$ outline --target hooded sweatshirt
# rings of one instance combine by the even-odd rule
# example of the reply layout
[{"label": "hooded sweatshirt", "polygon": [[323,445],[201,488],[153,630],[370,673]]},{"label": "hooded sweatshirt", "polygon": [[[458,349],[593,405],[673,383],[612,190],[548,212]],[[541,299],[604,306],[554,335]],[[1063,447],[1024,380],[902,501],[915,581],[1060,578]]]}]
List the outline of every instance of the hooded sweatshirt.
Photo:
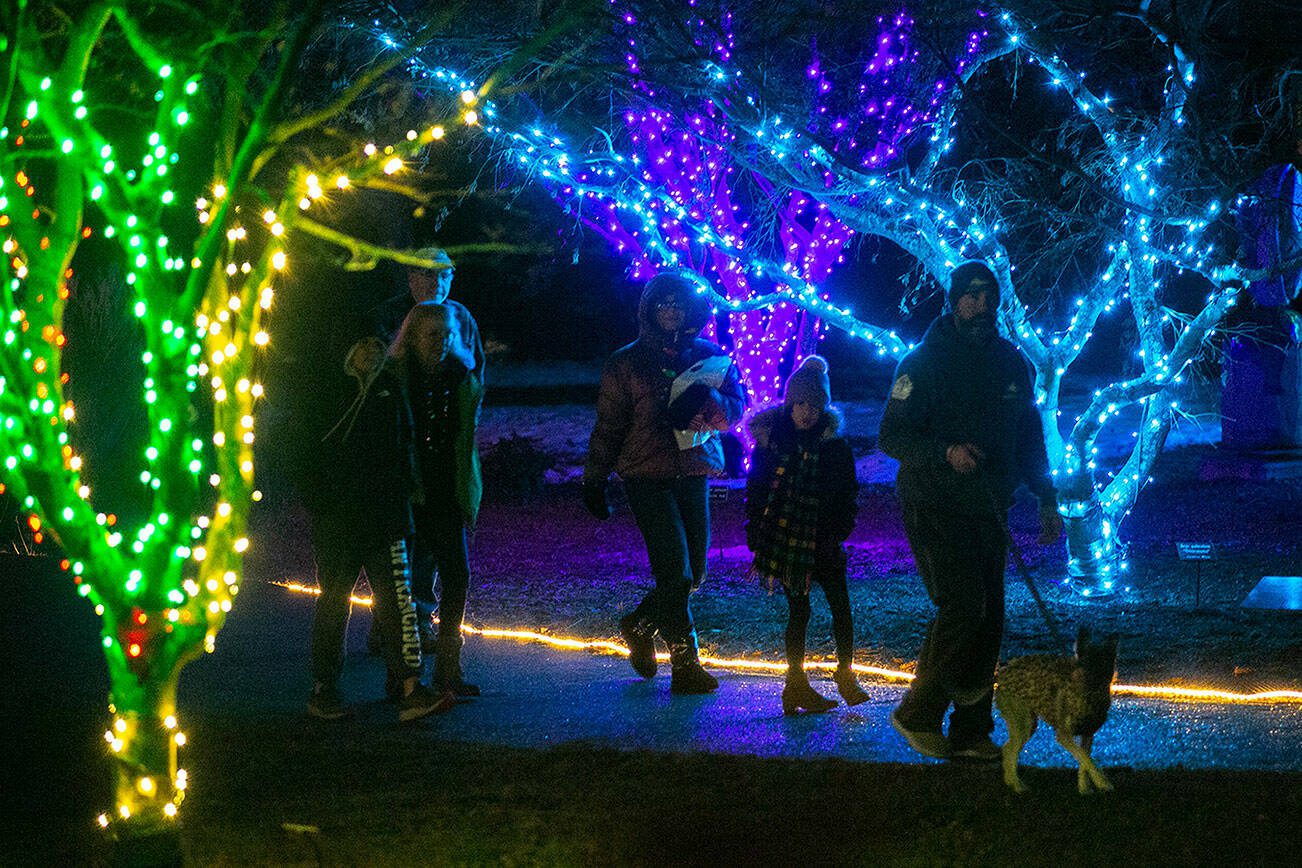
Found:
[{"label": "hooded sweatshirt", "polygon": [[[896,487],[901,500],[945,512],[980,515],[1007,508],[1018,485],[1025,482],[1043,507],[1057,503],[1050,477],[1041,421],[1033,399],[1033,383],[1028,362],[1014,345],[998,336],[976,343],[961,335],[951,314],[944,314],[931,324],[921,344],[906,356],[898,366],[879,430],[879,448],[900,463]],[[951,445],[973,443],[985,455],[976,473],[958,474],[945,457]]]},{"label": "hooded sweatshirt", "polygon": [[[655,322],[656,303],[674,291],[656,291],[649,285],[641,297],[638,310],[639,338],[613,353],[604,366],[597,402],[597,419],[590,440],[584,480],[604,481],[613,469],[621,478],[667,479],[686,476],[700,476],[720,472],[724,466],[723,448],[717,436],[689,449],[679,449],[667,414],[671,382],[684,370],[706,357],[726,355],[720,347],[696,336],[709,319],[709,304],[700,294],[686,294],[683,330],[676,334],[665,333]],[[719,389],[712,389],[709,399],[722,411],[728,429],[740,422],[745,400],[736,364],[731,365]]]}]

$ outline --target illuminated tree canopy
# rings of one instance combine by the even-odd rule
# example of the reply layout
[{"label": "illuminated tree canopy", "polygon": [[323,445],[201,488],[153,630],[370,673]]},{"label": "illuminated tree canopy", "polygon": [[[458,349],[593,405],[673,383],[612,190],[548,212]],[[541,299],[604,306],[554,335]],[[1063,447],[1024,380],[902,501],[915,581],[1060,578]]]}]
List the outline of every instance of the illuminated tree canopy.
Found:
[{"label": "illuminated tree canopy", "polygon": [[[616,41],[632,80],[623,125],[634,147],[617,153],[618,129],[602,141],[571,150],[553,128],[501,129],[499,140],[512,159],[553,187],[641,270],[648,255],[670,264],[719,257],[716,300],[721,311],[792,305],[896,354],[904,345],[888,327],[862,321],[817,289],[826,274],[799,267],[777,245],[756,244],[719,218],[716,177],[701,169],[742,167],[777,203],[798,201],[824,219],[824,240],[833,226],[903,249],[917,265],[915,298],[946,282],[953,266],[970,257],[990,262],[1002,285],[1001,326],[1035,364],[1039,406],[1068,524],[1069,570],[1075,587],[1087,594],[1110,593],[1126,563],[1115,529],[1133,506],[1180,411],[1180,386],[1205,354],[1244,282],[1259,275],[1240,264],[1234,216],[1249,182],[1278,155],[1289,130],[1288,69],[1229,70],[1243,103],[1227,114],[1218,90],[1200,80],[1200,63],[1225,72],[1227,64],[1206,50],[1212,6],[1173,10],[1120,4],[1105,17],[1030,2],[997,14],[976,13],[958,4],[927,4],[933,14],[924,29],[900,11],[865,27],[859,12],[821,21],[833,35],[796,64],[793,47],[739,46],[742,34],[802,4],[767,6],[765,17],[747,4],[695,4],[676,28],[645,21],[647,4],[617,4],[625,29]],[[1128,315],[1134,348],[1077,419],[1062,419],[1060,390],[1104,317]],[[1116,467],[1099,460],[1097,438],[1106,424],[1132,425],[1135,446]],[[728,271],[766,277],[773,290],[754,299],[729,287]],[[683,177],[706,188],[682,190]]]},{"label": "illuminated tree canopy", "polygon": [[[1239,263],[1232,214],[1246,182],[1261,165],[1267,147],[1218,147],[1198,114],[1199,63],[1169,30],[1176,24],[1144,5],[1088,27],[1085,21],[1070,29],[1042,6],[1040,20],[1010,11],[971,20],[972,30],[941,53],[954,76],[936,120],[912,145],[908,158],[882,172],[849,157],[833,121],[799,127],[783,120],[782,104],[750,98],[744,75],[717,97],[770,175],[816,196],[853,230],[899,244],[941,285],[957,262],[976,257],[992,265],[1002,285],[1001,326],[1033,362],[1047,443],[1068,524],[1069,571],[1083,593],[1108,593],[1126,564],[1115,530],[1134,504],[1180,410],[1179,388],[1250,276]],[[1062,380],[1087,346],[1102,316],[1125,311],[1132,321],[1137,348],[1076,419],[1060,418]],[[1102,426],[1123,420],[1134,428],[1134,447],[1119,466],[1106,470],[1096,459]],[[1178,291],[1200,282],[1202,301],[1183,301]],[[1068,36],[1091,40],[1083,50]]]},{"label": "illuminated tree canopy", "polygon": [[[62,568],[99,613],[112,687],[107,745],[118,763],[117,805],[100,822],[169,823],[187,787],[174,697],[181,667],[213,644],[239,590],[254,483],[254,432],[276,291],[291,270],[290,239],[306,234],[346,251],[349,268],[368,269],[381,259],[435,266],[340,231],[333,206],[362,188],[423,198],[418,177],[471,135],[487,137],[497,164],[545,185],[575,217],[610,241],[640,278],[659,265],[685,265],[702,274],[758,404],[777,396],[778,367],[811,350],[820,326],[840,328],[892,359],[908,346],[888,325],[863,320],[826,294],[825,280],[855,245],[891,243],[914,260],[916,299],[967,257],[988,261],[1002,284],[1001,326],[1035,364],[1039,400],[1069,528],[1070,571],[1084,591],[1108,592],[1125,562],[1115,529],[1133,505],[1181,409],[1179,389],[1252,274],[1238,261],[1233,216],[1253,178],[1280,156],[1279,142],[1296,135],[1297,68],[1244,71],[1214,52],[1219,4],[1112,4],[1103,9],[1026,2],[979,13],[960,3],[928,3],[925,17],[893,7],[871,17],[855,4],[663,2],[588,4],[523,4],[509,34],[491,9],[451,4],[402,23],[391,4],[113,0],[69,4],[8,2],[0,44],[0,243],[4,252],[0,313],[0,490],[15,500],[36,540],[58,551]],[[129,362],[113,392],[83,387],[68,313],[104,280],[117,285]],[[1135,347],[1076,420],[1060,418],[1062,388],[1107,316],[1128,318]],[[125,406],[138,424],[121,454],[95,441],[97,416]],[[1095,458],[1103,426],[1132,424],[1135,448],[1114,468]],[[582,21],[588,28],[553,59],[538,53]],[[520,95],[523,82],[540,95],[498,111],[491,98]],[[460,49],[473,60],[454,72]]]}]

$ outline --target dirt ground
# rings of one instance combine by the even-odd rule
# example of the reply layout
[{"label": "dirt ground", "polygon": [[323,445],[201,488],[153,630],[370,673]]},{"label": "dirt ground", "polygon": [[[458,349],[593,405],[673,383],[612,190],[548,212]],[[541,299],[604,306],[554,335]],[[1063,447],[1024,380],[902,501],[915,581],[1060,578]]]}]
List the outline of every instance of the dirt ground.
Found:
[{"label": "dirt ground", "polygon": [[[1302,618],[1297,613],[1244,610],[1239,602],[1264,575],[1302,575],[1297,518],[1302,501],[1302,478],[1262,479],[1251,459],[1230,461],[1223,450],[1187,434],[1162,456],[1133,513],[1120,528],[1131,566],[1125,591],[1105,600],[1085,600],[1058,584],[1066,575],[1063,551],[1036,548],[1034,503],[1018,503],[1009,521],[1044,596],[1069,637],[1079,625],[1120,633],[1119,680],[1131,683],[1167,681],[1245,691],[1302,685]],[[591,519],[581,508],[577,479],[592,422],[590,405],[486,407],[481,432],[486,471],[486,500],[472,544],[473,587],[467,617],[475,624],[537,628],[560,634],[609,637],[616,634],[616,621],[650,587],[645,552],[617,483],[612,489],[617,515],[605,524]],[[849,435],[863,482],[857,526],[849,542],[849,577],[860,661],[910,669],[931,611],[904,538],[888,460],[874,450],[877,404],[845,405]],[[769,596],[749,574],[742,525],[742,490],[734,485],[714,488],[709,578],[692,603],[703,645],[715,654],[779,656],[787,609],[781,596]],[[273,579],[312,580],[303,516],[291,503],[273,501],[257,520],[274,538],[274,559],[253,571]],[[1047,630],[1019,576],[1009,569],[1005,657],[1053,649]],[[530,438],[529,447],[554,464],[537,488],[509,493],[512,473],[526,463],[516,451],[505,468],[493,458],[494,443],[514,437]],[[1202,567],[1199,607],[1195,607],[1195,569],[1177,558],[1174,540],[1213,542],[1219,559]],[[810,655],[831,654],[830,619],[816,592],[810,638]]]}]

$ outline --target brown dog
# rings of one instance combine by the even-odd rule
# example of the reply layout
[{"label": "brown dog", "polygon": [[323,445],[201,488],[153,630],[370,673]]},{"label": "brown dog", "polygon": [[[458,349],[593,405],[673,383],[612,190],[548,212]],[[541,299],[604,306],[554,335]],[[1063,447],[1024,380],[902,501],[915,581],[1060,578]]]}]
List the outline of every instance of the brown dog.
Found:
[{"label": "brown dog", "polygon": [[1110,687],[1114,678],[1118,635],[1112,633],[1101,643],[1092,642],[1088,628],[1081,627],[1078,634],[1075,656],[1070,658],[1056,655],[1029,655],[1012,660],[999,669],[994,700],[1007,726],[1009,738],[1003,749],[1004,781],[1018,794],[1028,789],[1018,776],[1018,759],[1023,748],[1034,732],[1040,719],[1054,728],[1056,741],[1078,761],[1078,789],[1083,795],[1091,791],[1091,783],[1100,791],[1112,790],[1112,786],[1090,757],[1094,735],[1106,721],[1111,699]]}]

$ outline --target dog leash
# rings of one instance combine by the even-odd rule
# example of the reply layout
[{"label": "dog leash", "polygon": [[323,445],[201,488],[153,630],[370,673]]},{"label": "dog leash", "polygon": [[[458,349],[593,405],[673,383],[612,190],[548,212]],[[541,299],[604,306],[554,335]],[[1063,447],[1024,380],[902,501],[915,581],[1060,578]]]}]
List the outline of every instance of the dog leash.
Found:
[{"label": "dog leash", "polygon": [[1008,544],[1018,573],[1031,595],[1044,622],[1059,651],[1069,657],[1073,655],[1072,646],[1067,643],[1059,628],[1056,620],[1044,601],[1026,564],[1020,547],[1011,533],[1004,510],[1000,509],[988,477],[978,468],[977,473],[981,473],[982,483],[989,497],[992,510]]}]

